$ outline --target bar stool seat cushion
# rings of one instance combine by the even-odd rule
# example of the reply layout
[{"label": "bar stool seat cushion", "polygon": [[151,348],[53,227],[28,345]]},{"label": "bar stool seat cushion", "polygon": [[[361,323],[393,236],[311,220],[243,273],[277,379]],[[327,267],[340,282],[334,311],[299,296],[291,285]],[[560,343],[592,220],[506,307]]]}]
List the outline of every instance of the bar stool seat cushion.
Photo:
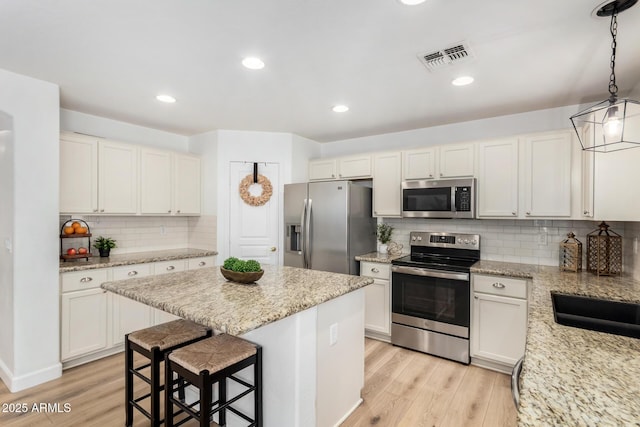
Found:
[{"label": "bar stool seat cushion", "polygon": [[130,341],[149,351],[154,347],[158,347],[161,352],[174,346],[179,345],[194,339],[205,337],[208,331],[207,327],[188,320],[180,319],[172,321],[130,333],[128,337]]},{"label": "bar stool seat cushion", "polygon": [[242,339],[226,334],[221,334],[197,342],[173,351],[169,355],[169,359],[191,372],[197,375],[202,371],[206,370],[210,373],[214,373],[256,354],[257,350],[254,345]]}]

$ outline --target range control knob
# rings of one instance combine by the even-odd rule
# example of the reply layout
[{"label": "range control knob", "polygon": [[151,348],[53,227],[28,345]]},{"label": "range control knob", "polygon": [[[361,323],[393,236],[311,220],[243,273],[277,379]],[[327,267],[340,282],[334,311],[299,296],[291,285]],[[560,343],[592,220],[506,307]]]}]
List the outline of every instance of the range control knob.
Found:
[{"label": "range control knob", "polygon": [[419,235],[417,238],[418,241],[421,241],[422,239],[421,235],[420,237]]},{"label": "range control knob", "polygon": [[471,242],[474,246],[475,244],[476,246],[477,242],[476,240],[472,240]]},{"label": "range control knob", "polygon": [[412,236],[411,239],[412,241],[416,241],[416,237],[414,236]]},{"label": "range control knob", "polygon": [[463,242],[465,244],[469,244],[469,240],[468,239],[464,239]]}]

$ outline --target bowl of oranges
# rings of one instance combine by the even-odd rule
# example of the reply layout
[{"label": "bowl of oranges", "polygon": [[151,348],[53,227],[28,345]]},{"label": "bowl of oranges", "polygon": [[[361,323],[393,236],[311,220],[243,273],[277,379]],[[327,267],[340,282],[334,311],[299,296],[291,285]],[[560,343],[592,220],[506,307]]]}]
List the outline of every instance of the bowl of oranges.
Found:
[{"label": "bowl of oranges", "polygon": [[62,235],[67,236],[75,235],[73,237],[84,237],[88,234],[88,230],[89,230],[88,226],[85,221],[79,220],[69,220],[63,225],[62,230]]}]

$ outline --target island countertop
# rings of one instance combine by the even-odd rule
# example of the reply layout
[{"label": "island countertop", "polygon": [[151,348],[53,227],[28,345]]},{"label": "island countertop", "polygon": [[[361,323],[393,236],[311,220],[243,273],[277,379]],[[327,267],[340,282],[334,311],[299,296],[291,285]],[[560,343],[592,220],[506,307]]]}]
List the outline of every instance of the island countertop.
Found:
[{"label": "island countertop", "polygon": [[373,283],[373,279],[357,276],[281,266],[263,266],[265,274],[256,284],[241,284],[227,281],[220,273],[219,267],[215,267],[148,277],[106,282],[100,286],[104,289],[176,315],[233,335],[240,335],[307,309]]},{"label": "island countertop", "polygon": [[640,283],[628,276],[616,277],[598,277],[585,271],[578,273],[562,272],[556,267],[537,266],[488,261],[480,261],[471,268],[472,273],[512,276],[532,279],[532,287],[529,302],[527,341],[521,381],[518,421],[520,426],[535,427],[543,425],[597,426],[612,425],[638,425],[640,418],[640,356],[640,339],[586,330],[555,323],[550,293],[554,291],[563,293],[630,302],[640,303]]}]

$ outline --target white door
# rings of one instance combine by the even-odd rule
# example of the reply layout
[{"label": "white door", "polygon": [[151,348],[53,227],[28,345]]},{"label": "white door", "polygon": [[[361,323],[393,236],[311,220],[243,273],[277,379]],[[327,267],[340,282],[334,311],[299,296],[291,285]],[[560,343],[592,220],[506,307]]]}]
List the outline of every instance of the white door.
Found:
[{"label": "white door", "polygon": [[[237,162],[230,162],[230,206],[229,213],[230,217],[229,234],[229,256],[245,259],[253,259],[263,264],[278,264],[279,217],[278,216],[280,187],[279,186],[279,163],[259,163],[258,170],[259,175],[263,175],[270,181],[272,189],[272,195],[266,203],[260,206],[254,206],[247,203],[240,197],[239,188],[243,179],[253,175],[253,163]],[[250,196],[259,197],[263,192],[263,186],[256,184],[250,184],[249,191]]]}]

